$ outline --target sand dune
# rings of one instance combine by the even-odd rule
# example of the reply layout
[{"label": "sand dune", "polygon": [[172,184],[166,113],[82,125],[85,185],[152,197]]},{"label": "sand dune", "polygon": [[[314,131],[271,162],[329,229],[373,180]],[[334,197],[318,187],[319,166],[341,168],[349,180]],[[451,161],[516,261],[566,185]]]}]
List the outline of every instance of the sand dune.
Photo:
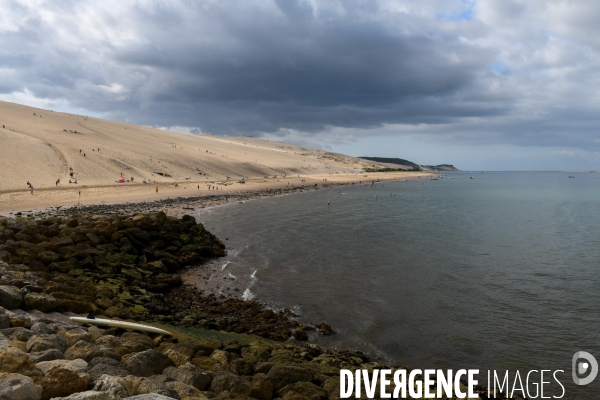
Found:
[{"label": "sand dune", "polygon": [[[127,199],[139,200],[156,197],[155,186],[160,187],[159,195],[180,193],[184,187],[206,189],[207,184],[229,182],[226,190],[231,190],[241,178],[245,178],[252,186],[261,183],[275,187],[276,183],[263,177],[284,176],[320,181],[326,176],[336,180],[351,180],[362,175],[362,166],[374,164],[354,157],[249,137],[226,137],[207,135],[189,135],[165,131],[138,125],[40,109],[0,101],[0,160],[0,209],[18,209],[21,205],[26,207],[71,204],[80,200],[73,195],[85,188],[84,201],[115,201]],[[29,180],[36,190],[31,198],[26,184]],[[129,182],[117,183],[122,175]],[[181,185],[176,188],[172,186],[175,181]],[[145,178],[150,184],[142,184]]]}]

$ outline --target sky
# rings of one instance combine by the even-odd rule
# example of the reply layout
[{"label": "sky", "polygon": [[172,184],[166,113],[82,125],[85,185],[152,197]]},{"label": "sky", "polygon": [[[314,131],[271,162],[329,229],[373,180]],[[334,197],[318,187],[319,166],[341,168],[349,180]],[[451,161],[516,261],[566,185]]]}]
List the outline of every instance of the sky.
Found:
[{"label": "sky", "polygon": [[422,164],[450,163],[463,170],[515,170],[600,169],[600,2],[584,0],[557,1],[529,0],[422,0],[418,1],[332,0],[182,0],[162,1],[0,0],[0,100],[146,125],[191,134],[250,135],[359,156],[401,157]]}]

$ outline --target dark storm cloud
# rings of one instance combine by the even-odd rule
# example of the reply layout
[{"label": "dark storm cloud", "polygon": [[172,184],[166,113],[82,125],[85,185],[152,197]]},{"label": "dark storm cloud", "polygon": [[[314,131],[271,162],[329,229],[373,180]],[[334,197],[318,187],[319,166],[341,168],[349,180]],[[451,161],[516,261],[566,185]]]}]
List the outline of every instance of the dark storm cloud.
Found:
[{"label": "dark storm cloud", "polygon": [[354,129],[353,135],[381,134],[386,126],[401,126],[387,134],[400,134],[414,128],[423,135],[444,135],[465,143],[496,143],[598,146],[590,141],[595,129],[598,100],[590,88],[599,80],[596,35],[583,35],[574,25],[585,21],[591,34],[593,29],[589,18],[580,18],[591,11],[574,7],[565,9],[540,0],[524,3],[510,0],[480,3],[465,1],[340,1],[296,0],[168,2],[154,1],[85,3],[65,0],[40,3],[4,2],[0,20],[0,95],[3,99],[84,110],[114,118],[163,127],[179,126],[216,134],[279,134],[290,130],[318,139],[324,139],[332,128]]}]

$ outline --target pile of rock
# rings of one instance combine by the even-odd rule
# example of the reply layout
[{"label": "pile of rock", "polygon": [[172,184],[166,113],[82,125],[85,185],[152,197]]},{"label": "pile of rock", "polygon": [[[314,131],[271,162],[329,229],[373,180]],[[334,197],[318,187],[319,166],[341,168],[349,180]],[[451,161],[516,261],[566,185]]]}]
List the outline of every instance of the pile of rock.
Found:
[{"label": "pile of rock", "polygon": [[321,349],[314,345],[298,346],[260,339],[249,342],[245,335],[245,342],[235,340],[221,341],[209,338],[180,340],[113,328],[105,329],[95,326],[77,326],[58,313],[26,313],[18,310],[10,311],[0,308],[0,398],[17,400],[62,398],[75,399],[120,399],[145,394],[156,394],[175,399],[247,399],[268,400],[278,397],[290,400],[325,400],[339,397],[339,368],[379,368],[360,353],[339,353]]},{"label": "pile of rock", "polygon": [[[186,266],[197,265],[208,259],[225,255],[225,245],[190,216],[184,216],[180,219],[158,212],[125,216],[121,215],[54,217],[42,219],[19,217],[12,219],[0,217],[0,303],[9,309],[20,308],[31,310],[83,313],[91,312],[124,319],[151,320],[177,324],[197,325],[213,329],[250,333],[277,340],[285,340],[291,336],[305,340],[307,336],[305,332],[314,328],[300,325],[289,313],[266,310],[260,303],[237,300],[223,301],[184,286],[178,271]],[[320,333],[327,333],[328,329],[321,329]]]}]

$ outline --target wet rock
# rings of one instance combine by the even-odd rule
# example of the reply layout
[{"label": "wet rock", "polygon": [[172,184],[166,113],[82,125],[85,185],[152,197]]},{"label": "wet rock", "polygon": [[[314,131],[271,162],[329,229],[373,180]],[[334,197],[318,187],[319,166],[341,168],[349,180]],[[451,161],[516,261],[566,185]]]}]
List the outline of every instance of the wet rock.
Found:
[{"label": "wet rock", "polygon": [[32,353],[39,352],[47,350],[55,349],[59,351],[64,352],[66,348],[66,344],[65,340],[61,337],[57,335],[49,334],[33,335],[27,342],[26,347],[28,352]]},{"label": "wet rock", "polygon": [[136,354],[128,358],[124,362],[125,368],[132,374],[136,376],[145,377],[161,373],[166,368],[173,365],[172,361],[165,355],[155,350],[151,349]]},{"label": "wet rock", "polygon": [[318,334],[323,335],[331,335],[335,333],[335,332],[329,324],[325,323],[322,323],[317,326],[318,330]]},{"label": "wet rock", "polygon": [[241,377],[230,372],[220,371],[215,374],[211,383],[210,387],[212,391],[217,393],[226,391],[239,394],[248,395],[252,392],[252,388],[249,382],[245,380]]},{"label": "wet rock", "polygon": [[18,287],[6,285],[0,285],[0,306],[10,310],[18,308],[20,305],[23,297]]},{"label": "wet rock", "polygon": [[301,381],[312,381],[312,376],[311,372],[301,367],[290,365],[274,364],[266,376],[273,382],[276,392],[288,385]]},{"label": "wet rock", "polygon": [[186,364],[182,368],[168,367],[163,372],[164,375],[172,379],[194,387],[199,390],[204,391],[209,387],[212,381],[212,376],[208,374],[201,372],[198,367],[191,364]]},{"label": "wet rock", "polygon": [[29,353],[29,357],[35,365],[40,362],[49,361],[60,359],[63,359],[64,357],[63,353],[56,349],[47,350],[38,352]]},{"label": "wet rock", "polygon": [[57,299],[47,294],[43,293],[36,293],[30,292],[25,295],[23,299],[23,308],[27,310],[35,309],[44,312],[50,312],[55,310],[58,304]]},{"label": "wet rock", "polygon": [[34,384],[33,380],[31,378],[21,375],[12,373],[0,379],[0,399],[7,400],[40,400],[42,393],[42,387]]},{"label": "wet rock", "polygon": [[9,347],[0,351],[0,372],[15,373],[22,373],[33,370],[35,368],[32,362],[26,353],[19,349],[14,347]]},{"label": "wet rock", "polygon": [[91,343],[80,340],[71,347],[65,351],[64,356],[67,359],[75,359],[80,358],[88,362],[97,357],[105,357],[112,358],[119,361],[121,357],[111,348],[107,346]]},{"label": "wet rock", "polygon": [[61,397],[70,395],[74,393],[86,391],[89,380],[89,376],[66,369],[60,368],[54,368],[46,376],[36,381],[43,388],[41,399],[44,400],[48,400],[57,397]]}]

